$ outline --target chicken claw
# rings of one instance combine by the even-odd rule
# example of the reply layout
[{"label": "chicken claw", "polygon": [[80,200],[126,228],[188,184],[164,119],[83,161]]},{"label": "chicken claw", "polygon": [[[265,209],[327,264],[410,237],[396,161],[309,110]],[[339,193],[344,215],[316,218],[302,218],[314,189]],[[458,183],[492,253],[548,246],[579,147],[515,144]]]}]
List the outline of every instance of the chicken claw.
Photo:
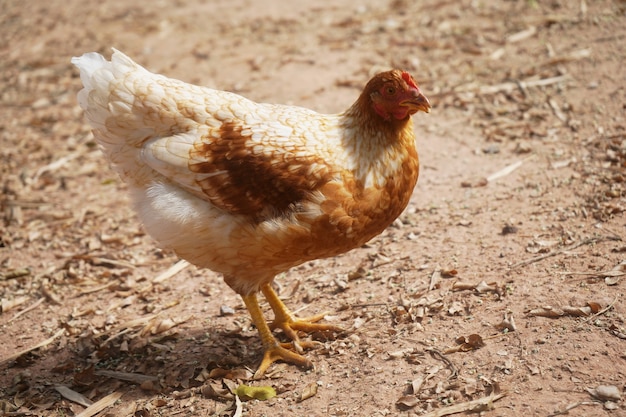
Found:
[{"label": "chicken claw", "polygon": [[279,360],[291,363],[308,369],[312,367],[312,362],[300,354],[287,349],[285,345],[289,346],[289,344],[281,344],[276,340],[263,316],[257,300],[256,292],[248,295],[242,296],[244,302],[259,333],[265,353],[262,361],[254,375],[254,379],[260,379],[271,364]]},{"label": "chicken claw", "polygon": [[[345,330],[337,325],[315,323],[324,318],[325,314],[320,314],[307,318],[296,318],[282,302],[269,283],[260,288],[275,314],[275,318],[271,325],[267,324],[257,300],[256,292],[242,297],[245,304],[258,331],[265,351],[263,359],[254,375],[255,380],[261,378],[272,363],[280,360],[300,366],[308,369],[312,367],[312,362],[301,354],[304,349],[316,347],[319,342],[301,341],[297,333],[299,331],[307,333],[320,332],[341,332]],[[291,339],[293,343],[279,343],[272,333],[272,328],[279,328]]]},{"label": "chicken claw", "polygon": [[328,324],[315,323],[324,318],[327,313],[323,313],[305,318],[296,318],[280,299],[269,283],[260,288],[266,299],[270,305],[273,311],[275,316],[274,320],[270,326],[271,329],[280,328],[294,343],[294,347],[298,352],[302,352],[302,348],[311,348],[317,345],[313,342],[302,342],[297,333],[299,331],[307,333],[322,332],[342,332],[345,330],[339,326]]}]

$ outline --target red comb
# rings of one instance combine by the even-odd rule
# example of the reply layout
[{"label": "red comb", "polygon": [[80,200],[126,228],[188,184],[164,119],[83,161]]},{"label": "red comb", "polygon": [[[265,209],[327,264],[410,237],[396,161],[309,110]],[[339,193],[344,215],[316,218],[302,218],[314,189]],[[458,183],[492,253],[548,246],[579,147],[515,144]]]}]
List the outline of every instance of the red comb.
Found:
[{"label": "red comb", "polygon": [[405,82],[410,86],[414,88],[418,88],[418,87],[414,80],[408,72],[404,71],[402,73],[402,77]]}]

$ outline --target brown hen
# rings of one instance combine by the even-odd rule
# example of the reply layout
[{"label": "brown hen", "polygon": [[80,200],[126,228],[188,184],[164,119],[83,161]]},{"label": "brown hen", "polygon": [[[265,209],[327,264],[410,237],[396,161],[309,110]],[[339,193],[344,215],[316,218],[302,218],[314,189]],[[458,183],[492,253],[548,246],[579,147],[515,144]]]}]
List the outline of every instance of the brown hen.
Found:
[{"label": "brown hen", "polygon": [[[362,245],[385,229],[406,207],[417,181],[419,165],[411,116],[418,111],[429,112],[430,104],[410,74],[399,70],[380,73],[370,80],[355,103],[342,114],[325,115],[299,107],[256,103],[233,93],[195,86],[149,72],[115,49],[110,62],[95,52],[71,60],[79,69],[84,88],[78,93],[78,100],[92,126],[95,138],[119,175],[129,186],[135,208],[148,233],[163,247],[172,249],[182,258],[196,265],[222,273],[227,284],[241,296],[259,332],[266,353],[255,375],[260,378],[274,360],[282,360],[307,367],[312,365],[300,352],[311,343],[300,341],[299,332],[338,331],[336,326],[317,323],[324,315],[303,319],[295,318],[270,286],[276,275],[309,260],[335,256]],[[255,295],[260,291],[264,294],[275,315],[272,327],[281,329],[293,340],[292,344],[278,343],[265,320]]]}]

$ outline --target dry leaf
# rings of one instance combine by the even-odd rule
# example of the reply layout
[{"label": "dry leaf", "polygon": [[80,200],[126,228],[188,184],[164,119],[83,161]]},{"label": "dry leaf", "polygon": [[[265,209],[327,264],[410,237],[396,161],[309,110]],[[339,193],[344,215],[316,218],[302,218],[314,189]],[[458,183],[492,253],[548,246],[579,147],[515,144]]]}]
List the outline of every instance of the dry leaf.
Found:
[{"label": "dry leaf", "polygon": [[243,410],[242,403],[239,397],[237,396],[235,396],[235,412],[234,412],[232,417],[242,417],[243,413]]},{"label": "dry leaf", "polygon": [[169,318],[166,319],[162,320],[155,325],[157,326],[152,327],[151,332],[153,335],[161,333],[166,331],[172,328],[178,324],[171,319]]},{"label": "dry leaf", "polygon": [[480,294],[488,292],[494,292],[501,295],[502,291],[496,282],[487,283],[484,281],[482,281],[477,284],[465,282],[455,282],[452,287],[452,291],[473,290]]},{"label": "dry leaf", "polygon": [[70,401],[74,402],[83,406],[88,407],[94,403],[83,395],[73,390],[66,386],[62,385],[55,385],[54,388],[60,395]]},{"label": "dry leaf", "polygon": [[531,310],[527,313],[530,317],[535,316],[551,318],[557,318],[563,316],[563,311],[561,310],[556,309],[550,306],[546,306],[546,307],[539,308]]},{"label": "dry leaf", "polygon": [[477,348],[484,346],[484,344],[483,340],[481,336],[477,334],[473,334],[468,337],[468,339],[466,343],[470,344],[472,347]]},{"label": "dry leaf", "polygon": [[537,33],[537,28],[534,26],[530,26],[530,27],[526,29],[519,32],[517,32],[506,37],[506,42],[509,43],[514,43],[522,41],[533,36]]},{"label": "dry leaf", "polygon": [[29,300],[29,297],[25,296],[20,296],[22,297],[17,297],[13,299],[6,299],[4,298],[0,300],[0,313],[3,313],[8,311],[24,303]]},{"label": "dry leaf", "polygon": [[441,272],[441,276],[445,278],[450,278],[455,277],[458,275],[458,271],[455,269],[452,269],[448,270],[442,270]]},{"label": "dry leaf", "polygon": [[166,405],[167,405],[167,400],[166,400],[162,398],[156,398],[151,401],[149,403],[155,407],[162,407]]},{"label": "dry leaf", "polygon": [[465,309],[463,304],[458,301],[453,301],[448,309],[448,314],[454,316],[454,315],[458,315],[463,313]]},{"label": "dry leaf", "polygon": [[565,316],[583,317],[598,313],[602,307],[598,303],[590,302],[585,306],[580,307],[574,306],[564,306],[561,308],[555,308],[548,306],[531,310],[527,314],[530,316],[537,316],[551,318],[557,318]]},{"label": "dry leaf", "polygon": [[546,253],[550,252],[551,248],[559,244],[559,241],[538,240],[534,240],[530,242],[526,248],[526,251],[533,254]]},{"label": "dry leaf", "polygon": [[297,401],[300,402],[312,397],[316,395],[317,393],[318,388],[318,384],[314,382],[312,382],[306,386],[300,395]]},{"label": "dry leaf", "polygon": [[201,386],[200,392],[203,396],[207,398],[218,399],[233,399],[233,393],[229,389],[224,387],[222,384],[214,383],[209,383]]},{"label": "dry leaf", "polygon": [[233,395],[235,395],[238,385],[235,381],[228,379],[223,379],[222,382],[224,386],[228,388]]},{"label": "dry leaf", "polygon": [[73,380],[74,384],[84,386],[89,386],[94,383],[96,379],[94,373],[94,369],[93,365],[75,374]]},{"label": "dry leaf", "polygon": [[484,346],[484,342],[481,336],[477,334],[472,334],[468,336],[463,336],[459,337],[455,340],[458,345],[459,343],[459,350],[465,352],[475,350],[483,346]]},{"label": "dry leaf", "polygon": [[538,366],[530,365],[531,364],[526,364],[531,374],[531,375],[535,375],[540,374],[540,370]]},{"label": "dry leaf", "polygon": [[410,389],[412,394],[416,395],[420,392],[425,380],[423,377],[418,377],[418,378],[412,381],[410,385]]},{"label": "dry leaf", "polygon": [[251,372],[243,368],[230,369],[218,368],[214,368],[208,373],[207,378],[214,379],[223,378],[227,380],[233,380],[237,379],[242,380],[250,380],[253,376]]},{"label": "dry leaf", "polygon": [[619,328],[614,324],[612,324],[609,328],[610,333],[619,338],[622,339],[626,340],[626,332],[622,331],[623,330]]},{"label": "dry leaf", "polygon": [[590,308],[591,309],[591,313],[596,314],[602,309],[601,305],[599,303],[593,302],[588,302],[587,304]]},{"label": "dry leaf", "polygon": [[591,307],[588,306],[582,307],[565,306],[564,308],[563,306],[563,311],[564,315],[566,315],[578,317],[587,316],[591,314],[592,312]]},{"label": "dry leaf", "polygon": [[407,348],[399,350],[390,352],[387,353],[389,359],[398,359],[402,358],[406,355],[411,353],[415,350],[412,348]]},{"label": "dry leaf", "polygon": [[475,289],[478,293],[493,292],[498,292],[498,287],[496,283],[489,283],[489,284],[484,281],[482,281],[478,284],[477,284]]},{"label": "dry leaf", "polygon": [[416,396],[412,395],[408,395],[402,397],[397,400],[396,405],[400,408],[405,410],[410,409],[415,407],[420,403],[420,399]]},{"label": "dry leaf", "polygon": [[626,275],[626,260],[621,262],[617,265],[611,270],[603,273],[605,277],[605,284],[610,286],[617,285],[620,281],[622,276]]},{"label": "dry leaf", "polygon": [[461,187],[464,188],[474,188],[487,186],[488,182],[487,178],[483,177],[479,177],[481,178],[477,178],[470,180],[466,180],[461,182]]},{"label": "dry leaf", "polygon": [[495,327],[500,330],[515,331],[516,327],[514,319],[511,313],[510,317],[509,314],[505,313],[504,319],[498,324]]}]

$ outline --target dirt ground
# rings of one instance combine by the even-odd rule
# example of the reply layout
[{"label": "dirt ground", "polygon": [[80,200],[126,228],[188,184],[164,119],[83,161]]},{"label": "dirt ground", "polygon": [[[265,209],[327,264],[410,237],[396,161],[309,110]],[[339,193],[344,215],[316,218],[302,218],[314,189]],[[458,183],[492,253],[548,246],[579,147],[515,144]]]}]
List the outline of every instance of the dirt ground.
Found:
[{"label": "dirt ground", "polygon": [[[104,416],[413,416],[479,412],[486,416],[626,416],[626,3],[622,1],[548,0],[378,1],[328,0],[295,2],[238,0],[160,0],[155,2],[52,0],[0,1],[0,109],[0,208],[0,415],[94,416],[94,402],[105,399]],[[75,97],[81,82],[69,59],[90,50],[108,55],[115,46],[152,71],[189,82],[234,91],[258,101],[295,104],[330,113],[348,108],[372,73],[397,66],[413,73],[433,105],[432,114],[415,116],[422,172],[410,205],[398,221],[364,247],[339,257],[307,263],[276,278],[289,307],[303,315],[328,311],[327,320],[350,330],[305,353],[316,366],[312,371],[277,363],[265,379],[249,380],[262,355],[260,341],[240,298],[214,272],[188,267],[175,274],[176,256],[157,248],[129,208],[125,188],[96,147]],[[238,402],[228,390],[241,384],[274,387],[276,398]]]}]

